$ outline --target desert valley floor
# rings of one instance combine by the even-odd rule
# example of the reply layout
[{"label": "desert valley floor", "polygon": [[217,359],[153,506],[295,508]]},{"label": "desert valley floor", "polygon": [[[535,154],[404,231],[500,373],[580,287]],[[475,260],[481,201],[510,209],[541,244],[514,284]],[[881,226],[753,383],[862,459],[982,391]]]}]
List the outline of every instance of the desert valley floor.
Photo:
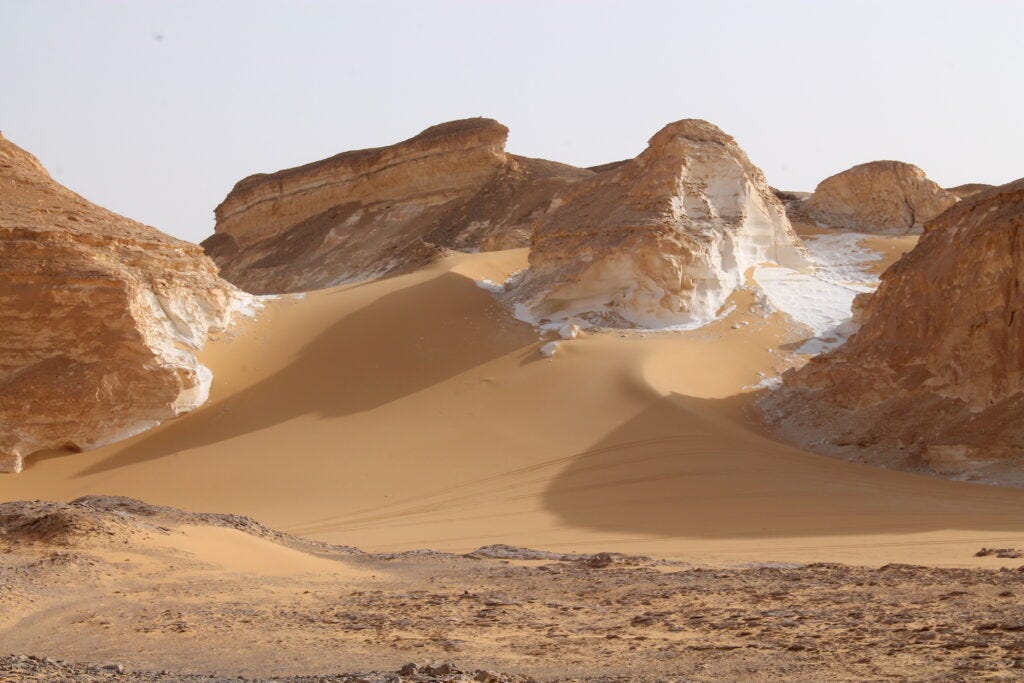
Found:
[{"label": "desert valley floor", "polygon": [[[500,282],[526,265],[526,249],[449,256],[413,273],[267,300],[262,314],[212,341],[202,358],[216,376],[210,401],[202,409],[121,442],[77,455],[60,452],[32,458],[23,474],[0,478],[0,499],[66,501],[88,495],[125,496],[181,510],[128,514],[141,503],[107,503],[0,510],[0,518],[21,531],[3,536],[0,637],[8,652],[125,666],[141,680],[179,680],[184,674],[294,676],[332,671],[395,671],[406,662],[453,662],[471,673],[418,673],[430,680],[470,679],[478,668],[556,679],[615,677],[736,680],[753,676],[843,679],[1012,675],[1024,657],[1021,558],[975,555],[982,548],[1024,548],[1024,491],[871,467],[803,451],[775,440],[751,408],[765,377],[777,376],[807,336],[780,313],[758,314],[749,291],[737,291],[723,318],[696,330],[663,332],[605,331],[562,342],[552,359],[537,351],[552,336],[513,318],[483,282]],[[100,680],[120,673],[22,658],[3,663],[15,680]],[[878,271],[909,247],[908,238],[871,238]],[[247,515],[267,528],[232,518],[192,517],[201,511]]]}]

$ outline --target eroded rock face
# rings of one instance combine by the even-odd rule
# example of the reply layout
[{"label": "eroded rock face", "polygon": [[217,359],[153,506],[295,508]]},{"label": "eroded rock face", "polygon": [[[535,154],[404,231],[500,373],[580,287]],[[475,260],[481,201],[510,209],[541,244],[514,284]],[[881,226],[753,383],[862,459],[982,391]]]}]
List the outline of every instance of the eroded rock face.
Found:
[{"label": "eroded rock face", "polygon": [[937,216],[957,202],[957,196],[941,187],[926,177],[924,171],[914,165],[896,161],[874,161],[856,166],[823,180],[809,199],[800,205],[813,222],[831,227],[864,232],[891,234],[919,233],[926,222]]},{"label": "eroded rock face", "polygon": [[545,213],[565,188],[595,172],[547,161],[508,155],[504,149],[508,129],[491,119],[469,119],[437,125],[406,141],[388,147],[348,152],[298,168],[252,176],[239,182],[216,211],[216,234],[202,243],[228,280],[251,292],[264,293],[310,290],[418,266],[446,250],[493,250],[528,246],[532,222]]},{"label": "eroded rock face", "polygon": [[34,157],[0,136],[0,471],[20,471],[24,456],[46,449],[86,449],[130,435],[204,403],[212,377],[195,357],[210,332],[226,328],[240,306],[252,305],[251,298],[217,277],[216,268],[198,246],[175,239],[94,205],[55,182]]},{"label": "eroded rock face", "polygon": [[876,294],[859,296],[854,310],[862,328],[846,344],[785,375],[785,386],[763,401],[768,414],[789,437],[833,453],[865,457],[876,462],[908,467],[925,464],[942,473],[973,475],[988,480],[1024,485],[1024,471],[1018,465],[1024,457],[1024,179],[971,196],[928,224],[918,245],[884,273]]},{"label": "eroded rock face", "polygon": [[667,125],[651,139],[648,148],[633,160],[612,165],[594,177],[577,184],[559,207],[541,219],[534,236],[528,270],[514,289],[520,317],[536,320],[581,316],[595,318],[604,325],[658,327],[711,320],[735,288],[743,284],[746,269],[765,260],[799,268],[806,257],[780,203],[767,184],[764,177],[730,136],[702,120],[684,120]]}]

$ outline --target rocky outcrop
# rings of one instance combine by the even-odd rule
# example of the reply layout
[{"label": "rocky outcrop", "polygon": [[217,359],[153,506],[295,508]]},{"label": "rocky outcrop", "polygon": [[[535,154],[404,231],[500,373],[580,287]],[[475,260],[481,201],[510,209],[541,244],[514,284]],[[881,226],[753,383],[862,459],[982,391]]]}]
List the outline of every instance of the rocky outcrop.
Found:
[{"label": "rocky outcrop", "polygon": [[989,184],[979,183],[969,183],[945,189],[949,192],[953,194],[960,199],[963,199],[974,195],[986,190],[992,189],[994,186]]},{"label": "rocky outcrop", "polygon": [[348,152],[311,164],[270,174],[254,175],[239,182],[216,210],[216,234],[202,243],[228,280],[253,293],[288,292],[321,288],[419,266],[446,250],[492,250],[528,246],[532,222],[549,210],[566,187],[595,173],[557,163],[507,154],[504,149],[508,129],[491,119],[469,119],[437,125],[406,141],[387,147]]},{"label": "rocky outcrop", "polygon": [[957,202],[957,196],[945,190],[926,177],[924,171],[914,165],[896,161],[874,161],[856,166],[823,180],[801,207],[812,220],[820,225],[862,232],[893,234],[919,233],[926,222],[937,216]]},{"label": "rocky outcrop", "polygon": [[860,329],[846,344],[785,375],[784,387],[764,400],[765,411],[787,436],[829,452],[864,457],[875,462],[907,467],[926,466],[943,473],[966,474],[996,481],[1024,484],[1024,384],[1024,179],[971,196],[929,223],[918,245],[884,273],[876,294],[859,296],[855,309]]},{"label": "rocky outcrop", "polygon": [[540,220],[532,244],[529,269],[513,287],[519,316],[536,321],[582,315],[604,325],[658,327],[711,320],[735,289],[743,284],[747,268],[766,261],[797,267],[804,263],[804,253],[780,203],[767,184],[764,177],[730,136],[706,121],[684,120],[667,125],[651,139],[648,148],[635,159],[616,165],[576,185],[559,207]]},{"label": "rocky outcrop", "polygon": [[0,136],[0,471],[20,471],[24,456],[50,449],[83,450],[130,435],[204,403],[212,377],[195,356],[210,332],[226,328],[238,308],[251,299],[218,277],[215,267],[200,248],[98,207],[53,181],[35,158]]}]

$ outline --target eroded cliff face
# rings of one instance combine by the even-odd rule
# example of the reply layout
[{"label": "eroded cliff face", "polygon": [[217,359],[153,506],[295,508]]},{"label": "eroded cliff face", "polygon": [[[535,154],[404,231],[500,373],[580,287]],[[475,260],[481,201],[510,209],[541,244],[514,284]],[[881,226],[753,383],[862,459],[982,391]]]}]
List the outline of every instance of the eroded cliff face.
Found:
[{"label": "eroded cliff face", "polygon": [[813,222],[830,227],[865,232],[888,234],[920,233],[925,223],[957,203],[958,197],[927,178],[923,170],[914,165],[896,161],[875,161],[859,165],[825,179],[819,184],[810,198],[800,203],[799,207]]},{"label": "eroded cliff face", "polygon": [[0,471],[19,471],[27,454],[53,449],[83,450],[122,438],[201,405],[207,398],[211,377],[195,356],[210,332],[225,329],[240,310],[255,305],[251,298],[217,277],[216,268],[198,246],[183,242],[94,205],[55,182],[34,157],[0,136]]},{"label": "eroded cliff face", "polygon": [[846,344],[785,375],[784,387],[762,401],[767,413],[785,435],[825,451],[908,468],[926,466],[938,472],[1024,485],[1024,336],[1024,179],[970,196],[928,224],[918,245],[884,273],[877,293],[857,298],[856,316],[862,327]]},{"label": "eroded cliff face", "polygon": [[595,172],[548,161],[518,157],[504,152],[508,129],[491,119],[469,119],[437,125],[406,141],[387,147],[349,152],[294,169],[252,176],[239,182],[216,211],[216,234],[203,243],[227,279],[250,292],[267,293],[316,289],[419,266],[446,250],[492,250],[528,246],[532,222],[548,211],[565,188]]},{"label": "eroded cliff face", "polygon": [[730,136],[702,120],[683,120],[667,125],[651,139],[648,148],[633,160],[611,164],[598,175],[577,184],[556,209],[541,219],[534,235],[529,269],[513,287],[519,316],[536,321],[582,315],[604,325],[656,327],[705,322],[714,317],[751,266],[768,261],[792,267],[803,266],[805,255],[780,203],[767,184],[764,177]]}]

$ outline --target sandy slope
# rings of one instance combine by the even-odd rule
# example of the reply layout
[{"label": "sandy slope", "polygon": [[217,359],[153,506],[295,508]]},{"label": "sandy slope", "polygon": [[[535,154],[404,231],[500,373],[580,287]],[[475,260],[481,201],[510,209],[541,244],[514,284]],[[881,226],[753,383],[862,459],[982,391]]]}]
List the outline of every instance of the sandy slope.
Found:
[{"label": "sandy slope", "polygon": [[748,302],[740,295],[736,315],[692,333],[599,335],[564,343],[554,359],[541,359],[536,331],[514,320],[473,279],[500,280],[525,264],[525,251],[453,256],[417,273],[278,300],[257,321],[212,345],[204,359],[216,373],[211,402],[201,410],[129,440],[91,452],[36,458],[22,475],[0,477],[0,499],[69,499],[88,493],[119,494],[186,508],[247,514],[284,531],[374,550],[420,548],[467,550],[490,542],[582,552],[612,550],[715,563],[822,560],[874,565],[890,562],[991,566],[991,559],[972,557],[980,545],[1024,546],[1024,493],[870,468],[806,453],[770,440],[748,412],[750,387],[782,364],[776,349],[800,346],[780,314],[765,320],[746,312]]}]

